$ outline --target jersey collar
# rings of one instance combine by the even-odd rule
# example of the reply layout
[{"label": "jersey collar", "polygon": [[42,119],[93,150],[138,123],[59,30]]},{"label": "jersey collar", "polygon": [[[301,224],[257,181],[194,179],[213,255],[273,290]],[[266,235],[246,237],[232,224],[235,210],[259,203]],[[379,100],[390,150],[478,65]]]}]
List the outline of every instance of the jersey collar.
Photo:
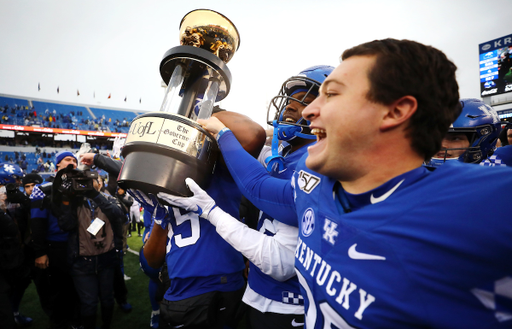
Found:
[{"label": "jersey collar", "polygon": [[333,189],[333,197],[339,213],[346,213],[354,211],[369,205],[382,202],[389,198],[398,191],[410,185],[426,176],[430,171],[423,166],[422,166],[395,177],[378,187],[372,190],[359,194],[352,194],[345,191],[340,183],[336,182]]}]

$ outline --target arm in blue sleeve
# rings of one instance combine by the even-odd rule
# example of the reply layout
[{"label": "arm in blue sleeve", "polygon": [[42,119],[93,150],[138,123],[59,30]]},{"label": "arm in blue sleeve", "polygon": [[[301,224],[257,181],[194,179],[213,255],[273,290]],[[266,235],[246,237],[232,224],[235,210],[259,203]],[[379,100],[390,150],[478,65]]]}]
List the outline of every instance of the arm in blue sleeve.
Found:
[{"label": "arm in blue sleeve", "polygon": [[151,212],[147,210],[143,206],[143,221],[144,225],[143,240],[144,242],[144,236],[145,238],[146,234],[150,232],[153,225],[152,216],[151,217]]},{"label": "arm in blue sleeve", "polygon": [[232,176],[243,195],[253,203],[258,208],[283,223],[293,226],[298,226],[294,200],[294,192],[289,180],[285,180],[272,177],[260,163],[260,162],[245,151],[231,131],[227,131],[218,140],[223,157],[228,168]]}]

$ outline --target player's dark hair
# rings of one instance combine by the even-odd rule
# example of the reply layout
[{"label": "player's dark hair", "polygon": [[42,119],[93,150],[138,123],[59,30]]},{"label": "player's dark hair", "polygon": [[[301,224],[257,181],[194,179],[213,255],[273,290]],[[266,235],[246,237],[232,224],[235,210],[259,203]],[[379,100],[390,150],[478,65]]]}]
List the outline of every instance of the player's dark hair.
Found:
[{"label": "player's dark hair", "polygon": [[342,60],[355,56],[377,56],[375,64],[368,74],[370,88],[367,97],[370,101],[388,105],[402,97],[407,95],[415,97],[418,103],[418,108],[411,118],[407,128],[413,149],[427,160],[440,150],[442,140],[446,134],[451,123],[455,121],[461,112],[461,106],[459,100],[458,86],[455,75],[456,66],[438,49],[408,40],[384,39],[362,44],[344,51],[342,55]]}]

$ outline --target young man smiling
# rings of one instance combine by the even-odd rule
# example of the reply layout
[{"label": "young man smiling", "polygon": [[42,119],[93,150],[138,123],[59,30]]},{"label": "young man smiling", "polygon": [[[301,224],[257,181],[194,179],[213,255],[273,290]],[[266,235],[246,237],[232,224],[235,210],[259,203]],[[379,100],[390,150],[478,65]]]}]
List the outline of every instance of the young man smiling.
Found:
[{"label": "young man smiling", "polygon": [[[485,328],[510,327],[512,323],[512,264],[502,261],[512,256],[512,224],[503,220],[509,213],[507,203],[512,197],[512,172],[504,168],[487,169],[455,161],[432,170],[421,165],[440,149],[442,139],[461,111],[454,64],[438,49],[407,40],[384,39],[363,44],[344,51],[341,63],[322,85],[319,96],[302,112],[317,140],[299,162],[290,183],[270,177],[249,162],[230,133],[212,119],[203,123],[211,132],[219,132],[219,143],[226,163],[242,192],[253,204],[286,224],[299,226],[299,237],[295,255],[295,265],[305,302],[306,328],[422,328]],[[195,195],[190,198],[161,196],[218,223],[228,217],[191,179],[187,182]],[[481,206],[493,203],[493,208]]]}]

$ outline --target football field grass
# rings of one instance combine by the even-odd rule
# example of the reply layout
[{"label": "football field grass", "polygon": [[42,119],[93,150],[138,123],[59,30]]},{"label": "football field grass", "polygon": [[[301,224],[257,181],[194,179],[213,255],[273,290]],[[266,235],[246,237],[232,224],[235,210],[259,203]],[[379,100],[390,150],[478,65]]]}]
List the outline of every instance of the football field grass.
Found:
[{"label": "football field grass", "polygon": [[[125,281],[128,291],[128,302],[132,305],[133,309],[130,313],[123,313],[116,302],[111,329],[125,329],[138,328],[136,329],[150,328],[151,304],[150,306],[148,290],[149,279],[141,270],[139,264],[139,256],[135,254],[139,252],[142,245],[142,238],[137,236],[137,232],[133,232],[131,237],[127,239],[128,245],[130,249],[124,257],[124,270],[126,275],[132,279]],[[33,318],[33,324],[27,328],[35,329],[45,329],[49,328],[49,319],[41,308],[35,286],[32,282],[27,289],[23,298],[20,308],[20,313]],[[101,327],[100,309],[98,304],[98,318],[96,324],[98,328]],[[245,329],[245,317],[239,324],[238,329]]]},{"label": "football field grass", "polygon": [[[139,256],[129,251],[124,257],[125,274],[132,279],[125,281],[128,291],[128,302],[132,305],[133,309],[130,313],[123,313],[116,303],[111,329],[140,328],[149,328],[151,309],[148,292],[148,288],[149,278],[140,270],[139,263]],[[32,282],[27,289],[23,298],[20,309],[20,313],[33,318],[33,322],[30,328],[35,329],[47,329],[49,326],[49,320],[45,313],[42,311],[36,291]],[[131,250],[138,253],[142,245],[142,238],[138,237],[135,231],[132,237],[128,238],[128,245]],[[98,306],[98,317],[97,326],[101,327],[100,310]]]}]

